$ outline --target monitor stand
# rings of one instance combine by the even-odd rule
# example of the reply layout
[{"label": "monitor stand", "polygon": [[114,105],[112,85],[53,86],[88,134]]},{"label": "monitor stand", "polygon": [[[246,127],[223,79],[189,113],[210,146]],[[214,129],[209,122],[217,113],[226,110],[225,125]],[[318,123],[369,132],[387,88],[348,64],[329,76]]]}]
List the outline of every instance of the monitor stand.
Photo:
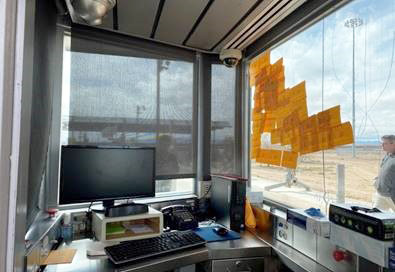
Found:
[{"label": "monitor stand", "polygon": [[104,209],[104,210],[108,208],[114,207],[115,205],[115,200],[103,200],[102,203],[103,203],[102,205]]}]

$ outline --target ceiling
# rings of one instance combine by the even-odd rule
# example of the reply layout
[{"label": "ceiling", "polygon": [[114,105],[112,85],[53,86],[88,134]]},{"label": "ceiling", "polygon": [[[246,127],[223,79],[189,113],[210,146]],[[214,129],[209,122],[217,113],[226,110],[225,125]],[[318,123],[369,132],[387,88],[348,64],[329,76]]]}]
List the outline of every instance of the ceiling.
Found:
[{"label": "ceiling", "polygon": [[[234,48],[243,49],[269,30],[307,0],[117,0],[117,5],[105,18],[99,27],[118,31],[133,36],[151,39],[175,45],[187,47],[202,51],[218,52],[223,48]],[[76,20],[71,16],[74,22]]]}]

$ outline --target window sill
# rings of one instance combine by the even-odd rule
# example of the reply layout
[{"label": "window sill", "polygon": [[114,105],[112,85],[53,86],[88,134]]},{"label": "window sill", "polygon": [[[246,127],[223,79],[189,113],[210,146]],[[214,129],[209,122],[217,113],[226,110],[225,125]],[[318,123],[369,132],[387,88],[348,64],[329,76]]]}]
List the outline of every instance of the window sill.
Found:
[{"label": "window sill", "polygon": [[[194,198],[198,197],[194,194],[190,193],[157,193],[155,197],[144,198],[136,199],[132,200],[136,203],[146,204],[150,204],[177,200],[189,199],[190,198]],[[63,211],[64,210],[72,210],[88,208],[90,205],[90,203],[83,203],[79,204],[71,204],[58,206],[58,209]],[[120,200],[116,201],[116,204],[119,204],[126,203],[132,199],[127,199],[129,200]],[[101,202],[94,202],[92,206],[93,207],[94,206],[101,205]]]}]

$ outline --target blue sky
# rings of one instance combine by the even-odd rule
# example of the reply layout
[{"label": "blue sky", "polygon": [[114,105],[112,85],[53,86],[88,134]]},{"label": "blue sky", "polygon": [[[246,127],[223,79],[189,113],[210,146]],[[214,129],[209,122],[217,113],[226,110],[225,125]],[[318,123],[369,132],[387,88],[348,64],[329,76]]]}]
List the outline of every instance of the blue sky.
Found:
[{"label": "blue sky", "polygon": [[[272,49],[271,58],[272,64],[282,56],[284,59],[286,87],[291,87],[306,79],[309,115],[319,112],[322,108],[322,84],[324,83],[324,109],[340,104],[342,121],[351,121],[352,117],[352,56],[353,48],[352,29],[345,27],[345,20],[352,18],[359,18],[363,19],[363,24],[355,29],[355,77],[356,117],[356,131],[357,141],[368,140],[378,140],[382,134],[395,134],[395,72],[392,68],[395,33],[395,0],[389,0],[372,1],[368,0],[355,0],[310,27],[302,32]],[[324,81],[322,77],[322,58],[324,57]],[[322,41],[324,35],[324,45]],[[324,47],[324,56],[322,54]]]}]

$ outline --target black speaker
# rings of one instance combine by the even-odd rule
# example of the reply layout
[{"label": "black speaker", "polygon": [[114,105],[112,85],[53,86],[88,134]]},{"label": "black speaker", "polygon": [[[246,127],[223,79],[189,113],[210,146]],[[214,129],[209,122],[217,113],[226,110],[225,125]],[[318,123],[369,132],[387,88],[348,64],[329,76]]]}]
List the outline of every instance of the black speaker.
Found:
[{"label": "black speaker", "polygon": [[148,211],[148,205],[144,204],[131,203],[129,204],[123,204],[106,208],[105,211],[105,216],[108,217],[116,217],[132,215],[140,214],[149,212]]},{"label": "black speaker", "polygon": [[239,232],[240,230],[244,229],[245,208],[246,188],[246,184],[247,180],[240,177],[230,176],[212,175],[212,182],[210,202],[212,211],[216,218],[217,222],[232,230]]}]

